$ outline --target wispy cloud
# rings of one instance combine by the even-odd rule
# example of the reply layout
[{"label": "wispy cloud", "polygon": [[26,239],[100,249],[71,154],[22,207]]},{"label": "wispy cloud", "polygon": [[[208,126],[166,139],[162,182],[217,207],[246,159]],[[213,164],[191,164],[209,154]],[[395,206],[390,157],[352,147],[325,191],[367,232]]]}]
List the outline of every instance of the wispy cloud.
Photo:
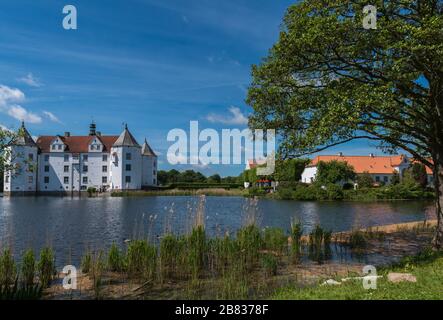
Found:
[{"label": "wispy cloud", "polygon": [[31,123],[42,123],[42,118],[38,115],[27,110],[19,104],[25,100],[25,94],[21,90],[2,85],[0,85],[0,111],[7,114],[12,117],[18,120],[25,121]]},{"label": "wispy cloud", "polygon": [[28,73],[27,75],[18,79],[17,80],[22,83],[24,83],[32,87],[41,87],[42,85],[42,84],[32,73]]},{"label": "wispy cloud", "polygon": [[47,111],[43,111],[44,116],[45,116],[50,120],[57,123],[63,123],[57,118],[59,117],[55,116],[52,112]]},{"label": "wispy cloud", "polygon": [[247,125],[248,121],[248,120],[247,116],[242,113],[239,107],[231,106],[228,110],[230,114],[230,115],[210,114],[206,117],[207,120],[213,123],[219,123],[229,125]]}]

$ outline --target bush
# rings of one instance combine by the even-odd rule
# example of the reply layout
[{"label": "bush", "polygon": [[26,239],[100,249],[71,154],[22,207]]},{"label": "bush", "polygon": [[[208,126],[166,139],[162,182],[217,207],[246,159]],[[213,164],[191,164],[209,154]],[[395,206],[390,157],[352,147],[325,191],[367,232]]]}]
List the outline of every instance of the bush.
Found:
[{"label": "bush", "polygon": [[342,200],[344,197],[343,191],[341,187],[335,184],[329,184],[327,187],[326,191],[327,193],[327,198],[330,200]]},{"label": "bush", "polygon": [[281,200],[290,200],[294,199],[294,193],[292,189],[288,188],[279,188],[277,194],[277,198]]},{"label": "bush", "polygon": [[255,196],[265,196],[267,192],[266,191],[266,190],[262,188],[252,187],[248,189],[248,195],[252,197]]},{"label": "bush", "polygon": [[293,196],[295,200],[306,201],[312,201],[317,200],[317,192],[315,187],[314,186],[311,186],[307,187],[300,187],[295,190],[293,194]]}]

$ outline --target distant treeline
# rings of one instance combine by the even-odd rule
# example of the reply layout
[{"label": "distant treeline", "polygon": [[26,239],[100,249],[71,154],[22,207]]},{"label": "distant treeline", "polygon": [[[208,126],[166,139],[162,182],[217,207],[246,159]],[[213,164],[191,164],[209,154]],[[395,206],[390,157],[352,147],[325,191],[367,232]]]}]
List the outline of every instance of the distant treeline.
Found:
[{"label": "distant treeline", "polygon": [[199,172],[192,170],[188,170],[181,172],[177,170],[173,169],[168,171],[160,170],[157,175],[158,180],[159,184],[164,186],[169,185],[182,185],[188,184],[199,185],[203,187],[210,184],[211,185],[219,184],[224,185],[229,185],[231,186],[243,184],[244,180],[243,175],[236,177],[229,176],[227,177],[221,177],[219,174],[215,174],[208,177]]}]

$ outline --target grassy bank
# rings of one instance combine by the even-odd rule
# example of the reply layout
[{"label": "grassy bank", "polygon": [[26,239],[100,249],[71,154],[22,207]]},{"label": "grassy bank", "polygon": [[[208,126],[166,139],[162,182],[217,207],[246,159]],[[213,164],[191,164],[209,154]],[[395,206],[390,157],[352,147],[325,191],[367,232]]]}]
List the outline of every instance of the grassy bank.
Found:
[{"label": "grassy bank", "polygon": [[[362,284],[362,280],[355,280],[343,282],[341,285],[319,285],[309,288],[287,288],[279,289],[272,297],[273,299],[308,300],[343,300],[380,300],[393,299],[398,300],[427,299],[425,300],[435,299],[439,300],[443,299],[443,254],[426,250],[417,256],[404,258],[402,262],[392,267],[379,270],[378,275],[384,276],[377,280],[377,289],[365,290]],[[410,273],[416,277],[417,282],[413,283],[409,282],[392,283],[387,280],[387,274],[391,272]]]},{"label": "grassy bank", "polygon": [[161,196],[199,196],[203,195],[208,196],[243,196],[245,192],[241,189],[234,189],[212,188],[204,188],[200,189],[170,189],[160,190],[138,191],[132,191],[112,192],[110,196],[117,197],[138,197]]}]

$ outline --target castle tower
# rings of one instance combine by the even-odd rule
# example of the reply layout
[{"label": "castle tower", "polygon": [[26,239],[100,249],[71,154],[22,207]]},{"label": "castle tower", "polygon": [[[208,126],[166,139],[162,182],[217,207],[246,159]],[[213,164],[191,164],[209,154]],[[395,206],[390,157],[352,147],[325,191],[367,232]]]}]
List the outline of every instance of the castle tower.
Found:
[{"label": "castle tower", "polygon": [[157,186],[157,156],[147,142],[146,137],[144,143],[142,146],[141,152],[142,158],[142,187],[153,186]]},{"label": "castle tower", "polygon": [[4,175],[4,192],[6,195],[26,193],[35,193],[37,184],[38,158],[37,159],[38,152],[38,148],[32,137],[25,127],[24,122],[23,122],[17,132],[18,136],[11,147],[9,147],[9,159],[6,164]]},{"label": "castle tower", "polygon": [[127,125],[125,125],[125,129],[114,143],[111,149],[110,184],[111,189],[116,190],[136,190],[141,189],[142,181],[142,164],[141,147],[128,129]]}]

